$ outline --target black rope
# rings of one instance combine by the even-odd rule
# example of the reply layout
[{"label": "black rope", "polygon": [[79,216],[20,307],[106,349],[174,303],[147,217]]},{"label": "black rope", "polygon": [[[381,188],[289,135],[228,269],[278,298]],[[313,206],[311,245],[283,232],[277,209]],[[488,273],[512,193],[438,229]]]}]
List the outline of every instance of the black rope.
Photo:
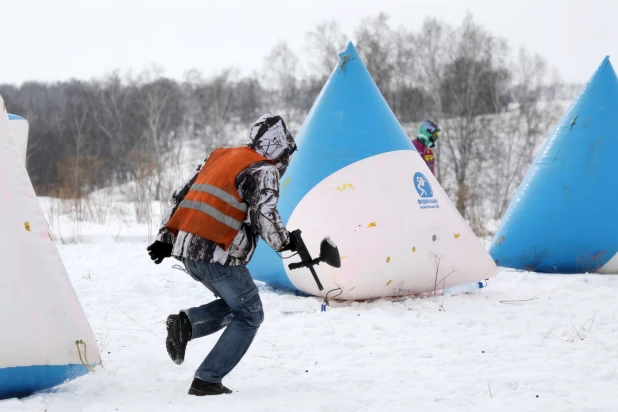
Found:
[{"label": "black rope", "polygon": [[283,257],[279,252],[276,252],[278,256],[282,259],[289,259],[293,257],[298,255],[298,253],[295,253],[287,257]]},{"label": "black rope", "polygon": [[[330,302],[330,298],[331,299],[335,298],[343,293],[343,290],[340,288],[336,288],[327,292],[327,293],[323,300],[322,305],[322,311],[326,311],[326,306],[329,306]],[[337,295],[330,297],[329,296],[332,292],[336,291],[338,290],[340,291]]]}]

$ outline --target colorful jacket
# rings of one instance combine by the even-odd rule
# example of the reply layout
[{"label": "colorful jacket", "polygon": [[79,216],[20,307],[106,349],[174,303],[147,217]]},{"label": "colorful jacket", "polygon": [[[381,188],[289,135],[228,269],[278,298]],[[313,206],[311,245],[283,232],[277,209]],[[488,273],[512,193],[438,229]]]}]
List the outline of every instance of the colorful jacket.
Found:
[{"label": "colorful jacket", "polygon": [[435,175],[435,156],[433,150],[427,147],[422,141],[416,138],[411,141],[416,149],[429,168],[431,172]]}]

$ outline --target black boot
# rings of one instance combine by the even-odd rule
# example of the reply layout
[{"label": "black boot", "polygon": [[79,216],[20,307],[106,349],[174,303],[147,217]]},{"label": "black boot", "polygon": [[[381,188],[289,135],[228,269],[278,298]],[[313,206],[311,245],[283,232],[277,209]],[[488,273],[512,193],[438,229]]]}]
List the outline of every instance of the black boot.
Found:
[{"label": "black boot", "polygon": [[207,396],[212,395],[229,394],[233,392],[226,387],[221,384],[213,383],[194,378],[190,388],[188,394],[198,396]]},{"label": "black boot", "polygon": [[186,314],[181,312],[179,315],[169,315],[166,324],[168,334],[166,340],[166,345],[167,351],[170,357],[175,363],[179,365],[183,363],[187,344],[189,340],[191,340],[192,329],[191,324]]}]

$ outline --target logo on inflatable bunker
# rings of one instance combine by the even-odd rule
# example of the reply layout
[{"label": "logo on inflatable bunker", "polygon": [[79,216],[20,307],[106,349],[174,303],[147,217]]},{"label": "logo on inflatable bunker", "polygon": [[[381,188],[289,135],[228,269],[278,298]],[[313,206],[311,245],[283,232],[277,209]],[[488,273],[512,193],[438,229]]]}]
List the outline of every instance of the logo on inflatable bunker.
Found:
[{"label": "logo on inflatable bunker", "polygon": [[431,185],[425,175],[420,172],[416,172],[413,178],[414,182],[414,186],[417,192],[421,199],[417,199],[421,209],[439,208],[437,199],[433,199],[433,191]]}]

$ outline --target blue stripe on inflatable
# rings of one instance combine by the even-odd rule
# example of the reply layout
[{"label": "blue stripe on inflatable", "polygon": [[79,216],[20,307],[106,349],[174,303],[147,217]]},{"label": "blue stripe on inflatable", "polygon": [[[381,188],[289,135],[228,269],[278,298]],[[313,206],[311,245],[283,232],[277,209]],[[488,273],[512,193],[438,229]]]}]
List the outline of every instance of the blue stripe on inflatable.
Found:
[{"label": "blue stripe on inflatable", "polygon": [[48,389],[84,375],[90,372],[86,366],[79,364],[71,364],[67,365],[45,365],[14,367],[0,369],[0,399],[5,399],[13,397],[23,397],[42,390]]},{"label": "blue stripe on inflatable", "polygon": [[[288,170],[282,178],[282,182],[278,209],[285,225],[303,197],[320,182],[335,172],[358,161],[386,152],[402,150],[416,150],[385,100],[359,56],[351,41],[345,51],[339,54],[340,60],[319,95],[306,118],[296,138],[298,150],[293,156]],[[287,277],[281,258],[261,241],[249,266],[254,279],[296,290]]]},{"label": "blue stripe on inflatable", "polygon": [[595,271],[607,262],[618,250],[618,220],[615,215],[618,198],[618,81],[609,59],[605,58],[576,100],[571,105],[541,149],[516,193],[490,246],[490,253],[499,266],[550,273],[578,273]]},{"label": "blue stripe on inflatable", "polygon": [[8,116],[9,120],[26,120],[22,117],[17,115],[11,114],[9,112]]}]

